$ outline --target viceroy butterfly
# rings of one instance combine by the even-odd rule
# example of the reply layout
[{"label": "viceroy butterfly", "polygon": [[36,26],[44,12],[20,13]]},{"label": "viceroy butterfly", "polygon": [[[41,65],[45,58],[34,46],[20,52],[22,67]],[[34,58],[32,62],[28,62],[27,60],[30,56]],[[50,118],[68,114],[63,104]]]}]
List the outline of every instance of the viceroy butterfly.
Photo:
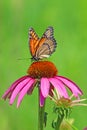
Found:
[{"label": "viceroy butterfly", "polygon": [[38,61],[38,60],[42,60],[43,58],[47,58],[55,51],[56,45],[56,40],[54,39],[53,32],[53,27],[48,27],[44,33],[43,34],[41,38],[39,38],[37,34],[35,32],[33,28],[30,28],[29,31],[29,42],[30,52],[32,56],[31,60],[32,59]]}]

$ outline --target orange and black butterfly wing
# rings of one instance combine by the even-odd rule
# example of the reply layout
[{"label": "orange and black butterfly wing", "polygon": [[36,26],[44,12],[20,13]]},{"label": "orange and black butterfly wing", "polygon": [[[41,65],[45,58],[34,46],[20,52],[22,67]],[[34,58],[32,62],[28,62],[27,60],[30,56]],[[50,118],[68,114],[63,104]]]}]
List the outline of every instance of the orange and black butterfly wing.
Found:
[{"label": "orange and black butterfly wing", "polygon": [[40,40],[38,44],[38,48],[36,52],[36,57],[38,57],[38,59],[46,58],[50,56],[55,50],[56,46],[56,40],[54,39],[53,32],[53,28],[52,27],[48,27]]},{"label": "orange and black butterfly wing", "polygon": [[48,27],[42,37],[42,40],[44,37],[45,41],[43,42],[47,43],[50,49],[50,55],[55,51],[56,45],[56,40],[54,38],[54,34],[53,36],[54,32],[53,27]]},{"label": "orange and black butterfly wing", "polygon": [[30,50],[32,57],[34,57],[36,53],[38,44],[39,42],[39,38],[32,27],[31,29],[30,27],[29,32],[29,44]]}]

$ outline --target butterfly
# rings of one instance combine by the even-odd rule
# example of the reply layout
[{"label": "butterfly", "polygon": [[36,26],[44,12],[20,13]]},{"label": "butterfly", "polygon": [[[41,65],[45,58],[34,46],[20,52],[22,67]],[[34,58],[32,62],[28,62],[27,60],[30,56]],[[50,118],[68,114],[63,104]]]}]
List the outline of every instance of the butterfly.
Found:
[{"label": "butterfly", "polygon": [[48,27],[44,33],[43,34],[41,38],[40,39],[32,27],[31,29],[30,27],[29,32],[29,45],[30,51],[32,58],[30,58],[36,61],[42,60],[43,58],[47,58],[55,51],[56,45],[56,40],[54,39],[53,32],[53,27]]}]

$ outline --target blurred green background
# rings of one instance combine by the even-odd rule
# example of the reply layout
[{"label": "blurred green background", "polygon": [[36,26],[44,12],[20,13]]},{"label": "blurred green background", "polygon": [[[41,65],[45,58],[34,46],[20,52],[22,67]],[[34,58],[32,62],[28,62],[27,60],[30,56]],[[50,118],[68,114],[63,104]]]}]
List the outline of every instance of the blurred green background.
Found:
[{"label": "blurred green background", "polygon": [[[54,32],[55,38],[58,44],[57,47],[56,52],[50,57],[50,61],[53,61],[57,67],[59,71],[59,75],[65,76],[71,79],[77,83],[83,91],[84,93],[83,99],[87,97],[87,0],[72,0],[74,1],[66,0],[30,0],[1,0],[0,3],[0,96],[2,96],[4,92],[10,85],[14,81],[20,77],[26,74],[27,69],[32,62],[29,60],[24,60],[24,58],[31,58],[28,45],[28,29],[32,26],[36,31],[39,36],[41,36],[47,27],[50,25],[54,27]],[[37,130],[38,116],[38,107],[37,109],[38,104],[37,99],[38,99],[37,94],[37,89],[35,89],[32,96],[25,96],[25,97],[19,109],[16,109],[16,101],[11,107],[8,103],[8,101],[4,102],[1,98],[0,101],[0,130]],[[74,108],[71,117],[75,119],[74,125],[80,130],[87,126],[87,107],[83,107],[79,106]],[[52,107],[53,105],[48,98],[46,107],[47,113],[49,110],[48,119],[46,130],[51,130],[51,121],[53,118]],[[17,60],[21,58],[23,60]]]}]

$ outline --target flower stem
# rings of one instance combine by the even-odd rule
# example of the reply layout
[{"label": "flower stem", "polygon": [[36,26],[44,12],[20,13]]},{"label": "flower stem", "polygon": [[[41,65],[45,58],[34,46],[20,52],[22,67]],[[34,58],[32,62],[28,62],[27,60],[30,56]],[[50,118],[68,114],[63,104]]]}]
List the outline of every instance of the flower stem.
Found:
[{"label": "flower stem", "polygon": [[60,126],[63,120],[64,116],[63,112],[60,117],[60,115],[58,115],[58,116],[56,124],[55,130],[60,130]]},{"label": "flower stem", "polygon": [[38,98],[39,96],[38,102],[39,100],[38,105],[38,130],[43,130],[44,124],[44,115],[45,105],[45,103],[43,107],[40,107],[40,91],[38,86]]}]

